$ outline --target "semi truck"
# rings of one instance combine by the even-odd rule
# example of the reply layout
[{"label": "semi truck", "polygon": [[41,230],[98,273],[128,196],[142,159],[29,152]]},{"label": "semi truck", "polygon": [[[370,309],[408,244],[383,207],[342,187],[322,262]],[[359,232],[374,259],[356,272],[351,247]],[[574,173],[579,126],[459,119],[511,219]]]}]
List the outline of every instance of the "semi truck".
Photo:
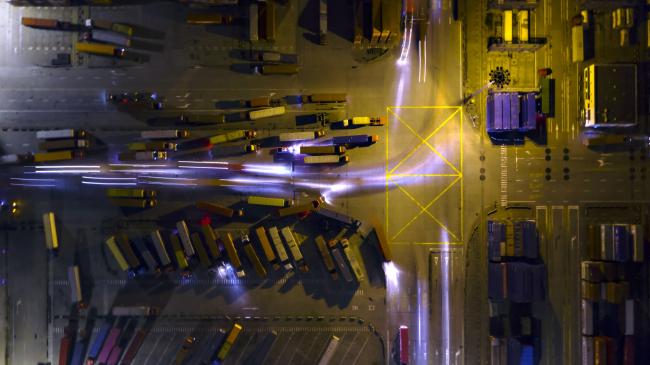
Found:
[{"label": "semi truck", "polygon": [[199,25],[209,25],[230,24],[234,21],[234,17],[230,15],[224,15],[220,13],[214,12],[196,12],[187,14],[186,20],[188,24]]},{"label": "semi truck", "polygon": [[129,265],[126,260],[124,256],[118,247],[117,242],[115,236],[110,236],[105,242],[118,265],[121,270],[125,271],[129,270]]},{"label": "semi truck", "polygon": [[56,253],[59,248],[59,243],[55,216],[53,212],[48,212],[42,215],[43,222],[43,226],[45,235],[45,240],[46,248],[51,252]]},{"label": "semi truck", "polygon": [[343,145],[348,148],[364,146],[368,146],[375,143],[379,140],[379,135],[353,135],[351,136],[336,136],[332,138],[332,144],[339,145]]},{"label": "semi truck", "polygon": [[352,274],[339,249],[340,248],[332,248],[331,251],[332,256],[338,267],[344,279],[348,282],[352,282],[353,279]]},{"label": "semi truck", "polygon": [[82,151],[68,150],[61,150],[63,151],[45,152],[33,153],[33,161],[37,163],[59,161],[65,161],[75,159],[81,159],[84,155]]},{"label": "semi truck", "polygon": [[187,138],[190,136],[190,132],[186,130],[147,130],[141,132],[140,136],[144,139],[178,139]]},{"label": "semi truck", "polygon": [[112,321],[106,320],[99,330],[92,344],[89,349],[87,357],[86,365],[91,365],[95,364],[95,360],[97,359],[104,344],[112,327]]},{"label": "semi truck", "polygon": [[212,263],[209,257],[198,232],[193,232],[190,237],[192,244],[197,254],[199,260],[199,264],[206,269],[212,266]]},{"label": "semi truck", "polygon": [[238,278],[242,278],[245,277],[245,272],[241,263],[241,261],[235,247],[231,234],[228,231],[224,236],[223,241],[224,247],[232,265]]},{"label": "semi truck", "polygon": [[71,303],[76,303],[78,308],[84,308],[85,304],[83,298],[81,288],[79,268],[77,265],[72,266],[68,267],[68,279],[70,287]]},{"label": "semi truck", "polygon": [[343,155],[346,151],[345,146],[333,145],[328,145],[326,146],[300,146],[299,151],[300,154],[315,155]]},{"label": "semi truck", "polygon": [[231,131],[227,133],[213,136],[208,138],[208,144],[212,145],[235,141],[243,139],[252,139],[257,136],[257,132],[253,130],[234,130],[236,131]]},{"label": "semi truck", "polygon": [[219,237],[212,227],[207,223],[203,223],[205,224],[201,224],[201,229],[209,252],[211,257],[216,260],[221,258],[221,253],[217,241]]},{"label": "semi truck", "polygon": [[266,75],[293,75],[299,73],[300,67],[296,64],[266,64],[260,65],[253,66],[253,72],[257,74]]},{"label": "semi truck", "polygon": [[156,252],[156,254],[163,270],[169,272],[173,270],[173,266],[171,260],[169,256],[163,239],[161,234],[159,230],[154,230],[156,231],[151,232],[150,236],[152,244]]},{"label": "semi truck", "polygon": [[63,22],[56,19],[38,18],[26,17],[22,17],[21,20],[22,25],[34,28],[42,29],[55,30],[62,30],[67,31],[76,30],[76,26],[69,22]]},{"label": "semi truck", "polygon": [[267,260],[274,270],[279,270],[280,266],[273,250],[270,243],[264,227],[260,226],[255,229],[255,232],[261,247],[262,247],[264,254]]},{"label": "semi truck", "polygon": [[251,243],[250,239],[248,235],[244,235],[242,238],[242,242],[244,250],[249,260],[253,266],[258,276],[263,279],[267,277],[267,272],[260,260]]},{"label": "semi truck", "polygon": [[302,103],[343,103],[347,102],[347,95],[344,93],[318,93],[320,94],[301,95],[301,99]]},{"label": "semi truck", "polygon": [[185,255],[189,260],[196,254],[191,242],[189,230],[185,221],[181,220],[176,223],[176,228],[182,244]]},{"label": "semi truck", "polygon": [[61,129],[57,130],[41,130],[36,132],[36,139],[43,139],[47,140],[54,139],[74,139],[83,138],[86,136],[86,132],[84,130],[66,129]]},{"label": "semi truck", "polygon": [[348,128],[354,128],[366,126],[382,126],[386,123],[385,117],[355,117],[351,118],[347,118],[332,124],[332,128],[337,128],[341,129]]},{"label": "semi truck", "polygon": [[117,45],[123,47],[131,47],[131,41],[129,37],[123,34],[118,33],[111,31],[99,29],[94,29],[94,30],[84,33],[84,40],[92,42],[96,42],[112,44]]},{"label": "semi truck", "polygon": [[289,199],[269,197],[255,196],[247,196],[247,203],[251,205],[260,205],[278,207],[282,208],[291,206],[293,203],[293,201]]},{"label": "semi truck", "polygon": [[364,279],[364,274],[356,254],[352,250],[350,246],[349,242],[347,238],[343,238],[339,241],[343,249],[343,252],[347,258],[351,268],[358,282],[362,282]]},{"label": "semi truck", "polygon": [[283,244],[278,230],[276,227],[269,227],[268,231],[278,256],[280,262],[286,271],[293,270],[293,266],[289,260],[289,259]]},{"label": "semi truck", "polygon": [[143,241],[138,239],[134,241],[135,250],[140,258],[142,258],[147,269],[157,277],[161,274],[162,271],[149,248],[145,245]]},{"label": "semi truck", "polygon": [[331,209],[321,206],[317,213],[322,216],[333,219],[353,229],[357,229],[361,224],[361,222],[347,215]]},{"label": "semi truck", "polygon": [[142,328],[137,331],[127,349],[126,350],[124,355],[120,363],[122,365],[131,365],[134,359],[145,340],[146,336],[148,332],[143,328]]},{"label": "semi truck", "polygon": [[284,106],[277,106],[279,107],[274,107],[255,110],[248,111],[248,119],[255,120],[277,116],[285,114],[286,111]]},{"label": "semi truck", "polygon": [[160,313],[160,309],[156,307],[146,306],[114,306],[111,311],[112,315],[117,317],[122,316],[133,316],[140,317],[151,316],[155,316]]},{"label": "semi truck", "polygon": [[348,155],[341,155],[343,156],[335,155],[321,155],[319,156],[305,156],[303,160],[305,164],[309,165],[330,164],[343,164],[348,163],[350,159]]},{"label": "semi truck", "polygon": [[255,152],[258,150],[258,146],[254,144],[248,143],[242,143],[244,144],[224,145],[220,145],[213,147],[210,151],[210,155],[212,159],[216,158],[234,156],[246,154]]},{"label": "semi truck", "polygon": [[120,161],[154,161],[163,160],[161,161],[167,160],[167,151],[130,151],[117,154]]},{"label": "semi truck", "polygon": [[131,243],[126,233],[120,232],[115,235],[115,239],[123,255],[132,270],[136,270],[141,267],[141,262],[135,254],[132,247]]},{"label": "semi truck", "polygon": [[110,198],[110,200],[114,205],[125,208],[136,208],[140,209],[151,208],[155,207],[157,204],[157,199],[149,199],[127,198]]},{"label": "semi truck", "polygon": [[[292,132],[279,133],[279,142],[295,142],[308,140],[312,140],[325,136],[325,130],[314,130],[316,131]],[[337,144],[339,143],[334,143]]]},{"label": "semi truck", "polygon": [[284,217],[295,214],[314,211],[320,208],[320,207],[324,202],[324,197],[321,196],[316,199],[304,204],[296,205],[290,207],[282,208],[278,210],[278,214],[280,217]]},{"label": "semi truck", "polygon": [[137,142],[131,143],[127,145],[128,150],[133,151],[153,151],[151,150],[160,151],[176,151],[177,147],[177,143],[162,141],[150,141],[148,142]]},{"label": "semi truck", "polygon": [[178,267],[184,277],[188,277],[191,275],[189,271],[189,264],[185,256],[182,245],[177,234],[171,232],[170,236],[170,240],[175,259]]},{"label": "semi truck", "polygon": [[123,58],[126,54],[126,50],[121,47],[108,44],[99,43],[91,42],[76,42],[75,45],[75,49],[77,52],[112,57]]},{"label": "semi truck", "polygon": [[326,113],[317,113],[313,114],[300,115],[296,116],[296,125],[299,126],[310,124],[319,124],[324,127],[329,121]]},{"label": "semi truck", "polygon": [[338,279],[338,276],[335,265],[327,247],[327,245],[322,235],[320,235],[315,238],[315,242],[327,270],[330,274],[333,279],[336,280]]},{"label": "semi truck", "polygon": [[39,149],[47,151],[64,150],[82,149],[90,147],[89,140],[85,139],[62,139],[58,140],[47,140],[39,143]]},{"label": "semi truck", "polygon": [[221,362],[225,360],[231,349],[238,337],[243,328],[242,326],[237,323],[235,323],[231,329],[223,344],[221,346],[217,354],[216,358]]},{"label": "semi truck", "polygon": [[228,218],[239,217],[243,217],[244,213],[243,209],[239,208],[240,209],[234,209],[217,204],[205,201],[198,201],[195,206],[199,209],[210,213]]},{"label": "semi truck", "polygon": [[106,190],[107,197],[120,198],[132,198],[136,199],[138,198],[142,199],[147,198],[155,198],[158,193],[154,190],[143,189],[133,188],[110,188]]},{"label": "semi truck", "polygon": [[308,273],[309,269],[305,261],[298,245],[293,234],[293,233],[289,227],[283,227],[281,230],[282,235],[300,271]]},{"label": "semi truck", "polygon": [[107,30],[111,30],[115,32],[121,33],[129,37],[133,36],[133,27],[126,24],[120,23],[115,23],[110,21],[97,19],[85,19],[84,22],[85,27],[90,29],[99,28]]}]

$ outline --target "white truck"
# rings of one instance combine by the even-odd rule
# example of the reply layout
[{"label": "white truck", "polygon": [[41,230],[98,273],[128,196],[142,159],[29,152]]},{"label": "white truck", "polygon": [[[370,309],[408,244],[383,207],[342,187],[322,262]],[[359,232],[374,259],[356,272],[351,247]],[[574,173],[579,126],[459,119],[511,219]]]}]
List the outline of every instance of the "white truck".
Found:
[{"label": "white truck", "polygon": [[37,131],[36,138],[39,139],[63,139],[82,138],[86,136],[85,131],[81,130],[69,129],[61,129],[59,130],[47,130]]},{"label": "white truck", "polygon": [[279,138],[280,142],[294,142],[307,140],[311,140],[319,138],[325,135],[324,130],[315,130],[317,131],[294,132],[290,132],[280,133]]}]

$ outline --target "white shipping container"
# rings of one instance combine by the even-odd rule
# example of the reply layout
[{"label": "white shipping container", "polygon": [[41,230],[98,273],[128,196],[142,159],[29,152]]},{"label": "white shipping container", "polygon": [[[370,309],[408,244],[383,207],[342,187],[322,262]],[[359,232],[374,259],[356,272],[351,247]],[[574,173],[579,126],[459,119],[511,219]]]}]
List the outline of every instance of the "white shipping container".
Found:
[{"label": "white shipping container", "polygon": [[269,227],[268,231],[281,263],[283,264],[284,268],[288,271],[293,269],[292,264],[288,261],[288,256],[284,247],[281,240],[278,229],[275,227]]},{"label": "white shipping container", "polygon": [[625,301],[625,330],[624,334],[627,336],[631,336],[634,335],[634,321],[635,317],[634,310],[634,300],[630,299],[629,299]]},{"label": "white shipping container", "polygon": [[306,131],[304,132],[292,132],[280,133],[279,138],[280,142],[290,142],[316,139],[322,135],[322,133],[317,133],[321,131]]},{"label": "white shipping container", "polygon": [[331,164],[346,163],[349,161],[349,157],[346,155],[341,156],[337,155],[323,155],[319,156],[304,156],[304,164]]},{"label": "white shipping container", "polygon": [[303,261],[303,256],[298,246],[294,236],[290,228],[288,227],[283,227],[281,230],[282,235],[284,238],[286,243],[290,250],[290,251],[296,262]]},{"label": "white shipping container", "polygon": [[581,304],[581,318],[582,334],[590,336],[594,334],[594,327],[593,329],[594,321],[594,303],[588,300],[582,299]]},{"label": "white shipping container", "polygon": [[185,221],[180,221],[176,223],[177,230],[186,255],[189,258],[195,255],[195,252],[190,240],[189,231],[187,225]]}]

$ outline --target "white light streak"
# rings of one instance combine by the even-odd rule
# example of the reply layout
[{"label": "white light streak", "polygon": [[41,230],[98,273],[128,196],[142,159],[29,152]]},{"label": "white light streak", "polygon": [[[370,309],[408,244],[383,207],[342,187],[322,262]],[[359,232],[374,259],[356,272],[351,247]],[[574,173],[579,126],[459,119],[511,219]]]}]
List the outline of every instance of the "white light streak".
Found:
[{"label": "white light streak", "polygon": [[53,179],[49,179],[33,178],[20,178],[12,177],[11,180],[24,181],[38,181],[49,182],[53,182],[57,180]]},{"label": "white light streak", "polygon": [[11,183],[9,184],[13,186],[32,187],[53,187],[57,186],[53,184],[46,184],[42,185],[25,183],[26,184],[20,183]]},{"label": "white light streak", "polygon": [[103,180],[136,180],[136,178],[132,177],[102,177],[86,176],[82,176],[83,179]]},{"label": "white light streak", "polygon": [[183,163],[188,164],[213,164],[226,165],[230,164],[228,162],[214,161],[191,161],[182,160],[178,161],[179,164]]},{"label": "white light streak", "polygon": [[111,182],[104,182],[86,181],[82,181],[82,184],[93,185],[115,186],[135,186],[138,184],[134,182],[133,183],[129,183]]},{"label": "white light streak", "polygon": [[98,165],[57,165],[55,166],[35,166],[36,169],[99,169],[102,167]]},{"label": "white light streak", "polygon": [[228,170],[228,167],[212,166],[194,166],[182,165],[177,166],[180,168],[193,169],[203,169],[222,170]]},{"label": "white light streak", "polygon": [[99,170],[39,170],[41,171],[36,171],[33,173],[40,174],[74,174],[93,173],[101,173],[101,171]]}]

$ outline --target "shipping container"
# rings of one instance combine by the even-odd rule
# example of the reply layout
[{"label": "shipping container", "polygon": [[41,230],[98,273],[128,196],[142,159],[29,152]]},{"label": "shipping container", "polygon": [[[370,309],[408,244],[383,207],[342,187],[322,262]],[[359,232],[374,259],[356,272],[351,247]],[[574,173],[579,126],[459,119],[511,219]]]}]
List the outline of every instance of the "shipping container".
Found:
[{"label": "shipping container", "polygon": [[582,336],[582,360],[581,365],[595,365],[594,352],[594,337]]},{"label": "shipping container", "polygon": [[349,227],[354,230],[361,226],[361,222],[347,215],[329,208],[325,207],[321,205],[321,206],[316,212],[320,215],[337,221]]},{"label": "shipping container", "polygon": [[71,291],[71,302],[76,303],[78,307],[82,308],[85,306],[82,294],[81,287],[79,268],[77,265],[68,267],[68,279]]},{"label": "shipping container", "polygon": [[76,152],[72,150],[64,150],[62,151],[50,152],[34,153],[33,158],[34,162],[39,163],[43,162],[64,161],[71,160],[77,158],[82,158],[84,154],[80,152]]},{"label": "shipping container", "polygon": [[103,56],[115,57],[120,58],[126,56],[126,50],[120,46],[116,46],[108,44],[89,42],[76,42],[75,45],[75,50],[81,53],[85,53]]},{"label": "shipping container", "polygon": [[607,360],[607,350],[606,339],[603,337],[599,336],[594,338],[594,360],[593,364],[600,365],[605,365],[609,364]]},{"label": "shipping container", "polygon": [[140,261],[137,257],[134,252],[129,238],[126,233],[122,232],[118,232],[115,236],[116,241],[119,247],[131,269],[138,269],[141,265]]},{"label": "shipping container", "polygon": [[329,365],[333,356],[337,349],[340,342],[339,337],[332,335],[328,341],[328,342],[320,357],[317,365]]},{"label": "shipping container", "polygon": [[134,336],[121,361],[120,365],[131,365],[134,359],[145,340],[147,333],[144,329],[139,329]]},{"label": "shipping container", "polygon": [[305,164],[310,165],[333,164],[343,164],[347,163],[351,160],[348,155],[344,155],[340,156],[336,155],[321,155],[319,156],[305,156],[303,160]]},{"label": "shipping container", "polygon": [[233,22],[234,18],[230,15],[224,15],[220,13],[214,12],[206,12],[208,13],[200,12],[195,12],[187,14],[186,20],[188,24],[201,25],[210,25],[229,24]]},{"label": "shipping container", "polygon": [[92,343],[87,356],[87,365],[91,365],[95,363],[95,361],[99,355],[101,349],[104,344],[109,333],[112,328],[112,323],[109,321],[105,321],[103,325],[100,328]]},{"label": "shipping container", "polygon": [[258,11],[259,11],[257,3],[251,3],[249,6],[249,41],[257,41],[259,37],[259,15]]},{"label": "shipping container", "polygon": [[131,39],[127,36],[121,33],[106,30],[96,29],[88,33],[86,40],[91,41],[95,41],[105,43],[114,44],[123,47],[131,47]]},{"label": "shipping container", "polygon": [[625,302],[625,319],[624,334],[627,336],[631,336],[635,334],[635,304],[633,299],[626,299]]},{"label": "shipping container", "polygon": [[365,276],[362,269],[359,261],[356,254],[352,251],[348,239],[344,238],[340,240],[340,243],[344,253],[357,280],[357,281],[361,282],[364,280]]},{"label": "shipping container", "polygon": [[250,120],[255,120],[277,116],[285,114],[285,109],[284,105],[279,107],[276,107],[254,110],[248,112],[248,116]]},{"label": "shipping container", "polygon": [[612,224],[613,234],[613,260],[619,262],[625,262],[629,261],[630,257],[630,247],[629,225],[625,224]]},{"label": "shipping container", "polygon": [[237,323],[235,323],[228,334],[224,342],[219,350],[216,357],[219,361],[223,362],[226,358],[230,351],[230,350],[238,338],[239,334],[243,329],[243,327]]},{"label": "shipping container", "polygon": [[316,155],[341,155],[345,153],[347,149],[343,146],[333,145],[326,146],[299,146],[299,154]]},{"label": "shipping container", "polygon": [[305,100],[310,103],[343,103],[347,102],[347,95],[344,93],[321,93],[319,94],[315,94],[304,96],[302,98],[304,102]]},{"label": "shipping container", "polygon": [[215,231],[208,223],[202,223],[201,226],[201,230],[206,243],[207,248],[210,255],[214,260],[221,258],[221,253],[217,241],[219,238],[218,234]]},{"label": "shipping container", "polygon": [[140,189],[134,188],[111,188],[106,190],[106,194],[108,197],[121,198],[141,198],[139,199],[148,198],[152,198],[156,197],[157,193],[155,190]]},{"label": "shipping container", "polygon": [[258,74],[269,75],[277,74],[275,75],[291,75],[299,73],[300,67],[296,64],[265,64],[263,65],[254,66],[253,71]]},{"label": "shipping container", "polygon": [[613,261],[614,256],[613,243],[613,232],[611,224],[600,224],[600,239],[601,247],[600,251],[601,259],[607,261]]},{"label": "shipping container", "polygon": [[64,150],[69,149],[88,148],[90,145],[89,140],[85,139],[61,139],[59,140],[47,140],[39,143],[39,149],[47,151]]},{"label": "shipping container", "polygon": [[43,139],[47,140],[54,139],[71,139],[82,138],[86,136],[86,132],[84,130],[66,129],[61,129],[57,130],[45,130],[37,131],[36,136],[37,139]]},{"label": "shipping container", "polygon": [[119,207],[128,208],[135,208],[139,209],[152,208],[157,205],[157,199],[143,199],[121,198],[110,198],[111,203]]},{"label": "shipping container", "polygon": [[114,348],[121,333],[121,329],[117,327],[113,327],[110,331],[102,348],[97,359],[97,364],[103,364],[107,362],[109,356],[112,349]]},{"label": "shipping container", "polygon": [[260,226],[255,229],[255,232],[261,247],[262,247],[264,254],[267,260],[272,266],[274,270],[279,270],[280,266],[267,236],[264,226]]},{"label": "shipping container", "polygon": [[595,303],[593,301],[582,299],[581,302],[581,314],[582,334],[590,336],[594,335],[594,325],[595,321],[594,312],[594,307]]},{"label": "shipping container", "polygon": [[323,203],[324,205],[324,197],[321,196],[307,203],[302,204],[284,208],[280,208],[277,213],[280,217],[284,217],[305,212],[310,212],[318,210]]},{"label": "shipping container", "polygon": [[644,247],[645,247],[643,226],[639,225],[630,225],[630,235],[632,248],[632,258],[634,262],[644,262]]},{"label": "shipping container", "polygon": [[333,248],[331,251],[332,256],[342,275],[346,282],[352,282],[353,278],[350,269],[344,259],[343,256],[338,248]]},{"label": "shipping container", "polygon": [[171,151],[177,151],[177,144],[172,142],[160,141],[150,141],[148,142],[136,142],[128,144],[127,147],[130,151],[164,150]]},{"label": "shipping container", "polygon": [[172,248],[177,265],[180,270],[186,270],[190,267],[186,257],[181,243],[179,238],[177,234],[172,233],[170,236],[170,240]]},{"label": "shipping container", "polygon": [[186,138],[190,135],[189,131],[185,130],[147,130],[141,132],[140,136],[144,139],[175,139]]},{"label": "shipping container", "polygon": [[503,20],[504,42],[509,43],[513,42],[512,41],[513,15],[513,11],[511,10],[507,10],[503,11]]}]

